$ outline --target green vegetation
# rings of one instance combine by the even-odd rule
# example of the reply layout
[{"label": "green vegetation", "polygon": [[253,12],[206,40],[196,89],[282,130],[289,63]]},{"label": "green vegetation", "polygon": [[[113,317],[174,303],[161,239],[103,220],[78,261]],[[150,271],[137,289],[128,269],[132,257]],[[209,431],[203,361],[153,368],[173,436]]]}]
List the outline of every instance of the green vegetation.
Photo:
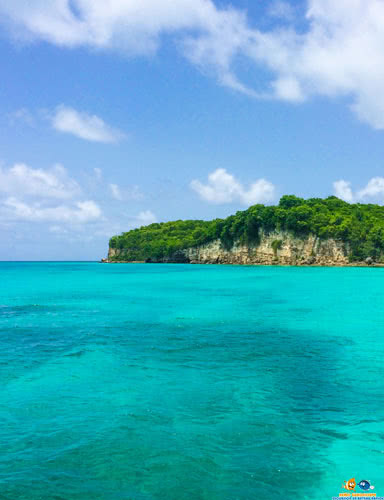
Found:
[{"label": "green vegetation", "polygon": [[181,249],[199,245],[217,238],[216,228],[217,226],[217,221],[188,220],[186,221],[179,220],[174,222],[158,223],[132,230],[121,235],[112,237],[110,241],[110,247],[120,250],[118,260],[137,261],[141,261],[149,259],[161,259],[167,256],[173,255]]},{"label": "green vegetation", "polygon": [[[333,196],[324,199],[314,198],[305,200],[292,195],[282,197],[277,206],[254,205],[227,218],[210,221],[194,220],[157,223],[127,232],[111,238],[109,247],[121,250],[116,260],[135,260],[160,259],[177,254],[181,249],[200,245],[219,238],[225,248],[230,249],[236,241],[247,244],[258,245],[261,231],[268,233],[278,230],[288,231],[301,238],[313,234],[323,239],[331,238],[344,241],[350,250],[350,261],[361,261],[369,257],[377,261],[384,259],[384,207],[371,204],[349,204]],[[275,254],[281,246],[281,240],[275,240]]]},{"label": "green vegetation", "polygon": [[279,239],[277,239],[272,241],[271,246],[274,252],[275,257],[277,257],[277,251],[282,248],[283,240]]}]

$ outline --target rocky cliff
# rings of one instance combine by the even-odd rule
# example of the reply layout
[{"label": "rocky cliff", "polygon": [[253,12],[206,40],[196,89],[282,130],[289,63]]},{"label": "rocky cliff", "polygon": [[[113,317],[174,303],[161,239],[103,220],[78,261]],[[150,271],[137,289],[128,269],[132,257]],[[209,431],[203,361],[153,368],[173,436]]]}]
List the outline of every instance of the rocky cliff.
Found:
[{"label": "rocky cliff", "polygon": [[[182,250],[169,257],[160,260],[153,258],[147,260],[147,262],[177,262],[207,264],[241,264],[250,265],[254,264],[265,265],[303,265],[340,266],[349,264],[348,255],[350,251],[344,242],[331,239],[321,239],[312,235],[305,238],[298,238],[287,232],[274,232],[269,234],[261,233],[258,244],[252,246],[235,243],[231,249],[224,248],[218,239],[207,244]],[[124,261],[124,251],[110,247],[107,262],[118,261]]]}]

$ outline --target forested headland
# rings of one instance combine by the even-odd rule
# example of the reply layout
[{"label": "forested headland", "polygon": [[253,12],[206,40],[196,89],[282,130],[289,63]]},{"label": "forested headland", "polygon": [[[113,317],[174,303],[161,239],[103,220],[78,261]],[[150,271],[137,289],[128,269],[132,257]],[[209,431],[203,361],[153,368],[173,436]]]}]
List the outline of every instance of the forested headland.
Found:
[{"label": "forested headland", "polygon": [[350,204],[333,196],[324,199],[318,198],[303,199],[292,195],[284,195],[277,206],[254,205],[224,219],[216,219],[211,221],[199,220],[179,220],[161,223],[155,223],[114,236],[110,240],[110,249],[118,250],[119,257],[115,260],[134,261],[146,261],[152,259],[158,260],[175,254],[183,249],[200,246],[218,239],[227,251],[236,243],[252,246],[257,246],[261,235],[283,231],[291,233],[296,237],[303,238],[313,235],[325,240],[330,239],[343,241],[348,247],[350,262],[362,261],[369,258],[377,262],[384,262],[384,207],[376,204]]}]

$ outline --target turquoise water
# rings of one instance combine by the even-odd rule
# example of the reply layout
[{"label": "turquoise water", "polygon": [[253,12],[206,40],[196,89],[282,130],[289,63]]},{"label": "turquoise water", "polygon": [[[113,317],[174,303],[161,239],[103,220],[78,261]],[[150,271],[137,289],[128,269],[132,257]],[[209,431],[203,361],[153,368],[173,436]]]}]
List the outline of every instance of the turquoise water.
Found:
[{"label": "turquoise water", "polygon": [[0,263],[0,498],[10,500],[159,499],[163,500],[328,499],[342,491],[340,485],[352,477],[371,480],[378,494],[384,495],[384,269],[352,268],[303,268],[164,265],[103,265],[95,263]]}]

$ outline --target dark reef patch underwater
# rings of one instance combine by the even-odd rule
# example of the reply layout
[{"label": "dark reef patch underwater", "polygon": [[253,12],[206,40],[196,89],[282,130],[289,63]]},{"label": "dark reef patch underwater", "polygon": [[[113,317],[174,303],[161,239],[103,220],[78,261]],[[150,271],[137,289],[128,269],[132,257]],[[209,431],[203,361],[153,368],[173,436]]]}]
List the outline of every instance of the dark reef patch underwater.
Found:
[{"label": "dark reef patch underwater", "polygon": [[254,498],[323,500],[339,494],[342,483],[351,477],[371,479],[379,495],[384,493],[384,392],[383,388],[384,324],[384,269],[155,265],[104,266],[94,263],[0,263],[2,286],[0,292],[0,498],[10,500],[124,500],[244,500]]}]

